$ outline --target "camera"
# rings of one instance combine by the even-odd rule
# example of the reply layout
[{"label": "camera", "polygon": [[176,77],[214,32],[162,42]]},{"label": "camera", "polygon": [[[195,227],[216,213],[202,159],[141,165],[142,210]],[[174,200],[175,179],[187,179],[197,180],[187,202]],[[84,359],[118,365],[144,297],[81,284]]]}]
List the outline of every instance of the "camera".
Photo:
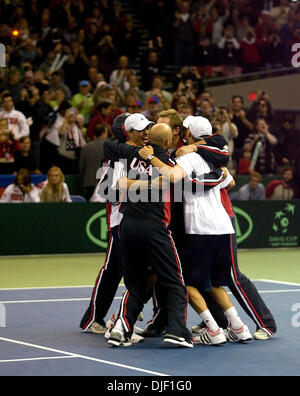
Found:
[{"label": "camera", "polygon": [[78,115],[77,114],[77,113],[76,109],[72,108],[71,107],[68,111],[68,114],[74,116]]}]

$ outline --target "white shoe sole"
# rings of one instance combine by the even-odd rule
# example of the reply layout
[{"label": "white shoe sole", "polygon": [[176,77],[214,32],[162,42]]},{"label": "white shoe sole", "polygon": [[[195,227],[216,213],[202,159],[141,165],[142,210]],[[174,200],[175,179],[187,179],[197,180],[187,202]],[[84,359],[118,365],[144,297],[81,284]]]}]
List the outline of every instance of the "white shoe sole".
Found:
[{"label": "white shoe sole", "polygon": [[227,343],[227,340],[222,339],[217,342],[216,341],[212,342],[212,341],[208,343],[204,342],[196,342],[195,345],[213,346],[221,346]]},{"label": "white shoe sole", "polygon": [[167,338],[162,341],[165,343],[170,343],[179,347],[192,348],[193,348],[194,345],[186,342],[184,341],[185,342],[180,342],[173,339]]},{"label": "white shoe sole", "polygon": [[109,344],[113,346],[120,347],[127,347],[132,345],[132,342],[128,341],[121,341],[114,339],[109,339],[108,341],[108,345]]}]

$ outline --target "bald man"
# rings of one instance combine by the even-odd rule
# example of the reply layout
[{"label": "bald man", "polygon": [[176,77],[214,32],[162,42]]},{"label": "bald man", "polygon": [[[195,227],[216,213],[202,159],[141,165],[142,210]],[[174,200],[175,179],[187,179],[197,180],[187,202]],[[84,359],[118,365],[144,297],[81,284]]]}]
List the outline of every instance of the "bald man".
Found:
[{"label": "bald man", "polygon": [[169,148],[173,143],[173,135],[172,131],[170,127],[167,123],[160,123],[155,125],[150,129],[149,136],[151,143],[161,147],[162,148],[167,151]]}]

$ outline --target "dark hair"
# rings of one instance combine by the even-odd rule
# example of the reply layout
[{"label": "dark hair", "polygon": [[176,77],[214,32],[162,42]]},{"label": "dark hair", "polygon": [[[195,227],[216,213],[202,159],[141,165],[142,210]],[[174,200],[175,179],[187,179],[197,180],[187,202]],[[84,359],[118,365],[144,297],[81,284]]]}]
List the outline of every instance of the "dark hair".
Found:
[{"label": "dark hair", "polygon": [[287,114],[283,116],[282,123],[284,123],[288,122],[292,124],[294,124],[295,120],[293,115],[289,114]]},{"label": "dark hair", "polygon": [[31,179],[30,174],[28,170],[29,169],[27,169],[21,168],[23,169],[19,169],[16,175],[14,183],[17,185],[18,185],[18,176],[22,176],[23,178],[23,183],[26,187],[27,186],[31,184]]},{"label": "dark hair", "polygon": [[262,181],[262,177],[260,173],[256,172],[252,172],[249,176],[249,180],[252,180],[250,179],[254,177],[258,179],[259,179],[260,184]]},{"label": "dark hair", "polygon": [[20,136],[19,142],[22,143],[27,139],[30,139],[31,142],[31,140],[30,136],[22,136],[21,138]]},{"label": "dark hair", "polygon": [[106,131],[109,127],[109,125],[107,124],[99,124],[97,125],[96,125],[94,130],[94,134],[97,138],[99,137],[106,132]]},{"label": "dark hair", "polygon": [[165,79],[164,78],[164,77],[158,74],[157,74],[152,77],[152,83],[155,81],[153,80],[160,79],[163,83]]},{"label": "dark hair", "polygon": [[294,174],[295,172],[294,168],[291,166],[287,165],[283,167],[281,173],[281,175],[282,177],[285,172],[290,171]]},{"label": "dark hair", "polygon": [[131,114],[127,112],[121,114],[114,119],[112,127],[112,132],[115,138],[121,142],[125,143],[128,139],[128,136],[125,130],[124,125],[125,121],[129,115]]},{"label": "dark hair", "polygon": [[243,104],[244,104],[244,100],[242,96],[238,95],[234,95],[233,97],[232,95],[232,101],[237,98],[240,98],[242,103]]},{"label": "dark hair", "polygon": [[111,101],[107,99],[106,99],[102,101],[98,104],[97,109],[99,111],[103,110],[101,109],[106,109],[110,106],[112,105],[112,101]]},{"label": "dark hair", "polygon": [[55,70],[52,74],[52,76],[59,76],[63,77],[63,75],[61,71],[56,70],[56,72]]},{"label": "dark hair", "polygon": [[229,109],[225,106],[221,106],[220,105],[219,110],[227,110],[225,111],[229,112]]},{"label": "dark hair", "polygon": [[68,101],[64,101],[62,102],[61,102],[60,106],[59,104],[58,112],[64,111],[70,108],[71,106]]},{"label": "dark hair", "polygon": [[12,98],[13,101],[12,94],[9,92],[8,92],[6,93],[2,96],[2,100],[3,100],[8,97]]}]

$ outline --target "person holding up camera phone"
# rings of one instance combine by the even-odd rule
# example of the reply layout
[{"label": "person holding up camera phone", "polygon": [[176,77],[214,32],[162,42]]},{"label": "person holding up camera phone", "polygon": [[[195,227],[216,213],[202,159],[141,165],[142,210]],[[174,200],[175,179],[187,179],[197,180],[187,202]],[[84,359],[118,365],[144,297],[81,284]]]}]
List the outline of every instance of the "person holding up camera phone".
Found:
[{"label": "person holding up camera phone", "polygon": [[77,116],[78,117],[79,111],[75,108],[70,108],[66,110],[65,117],[64,121],[59,129],[60,145],[58,149],[59,155],[59,166],[62,170],[64,174],[74,174],[78,173],[78,166],[79,156],[80,150],[86,143],[79,125]]}]

